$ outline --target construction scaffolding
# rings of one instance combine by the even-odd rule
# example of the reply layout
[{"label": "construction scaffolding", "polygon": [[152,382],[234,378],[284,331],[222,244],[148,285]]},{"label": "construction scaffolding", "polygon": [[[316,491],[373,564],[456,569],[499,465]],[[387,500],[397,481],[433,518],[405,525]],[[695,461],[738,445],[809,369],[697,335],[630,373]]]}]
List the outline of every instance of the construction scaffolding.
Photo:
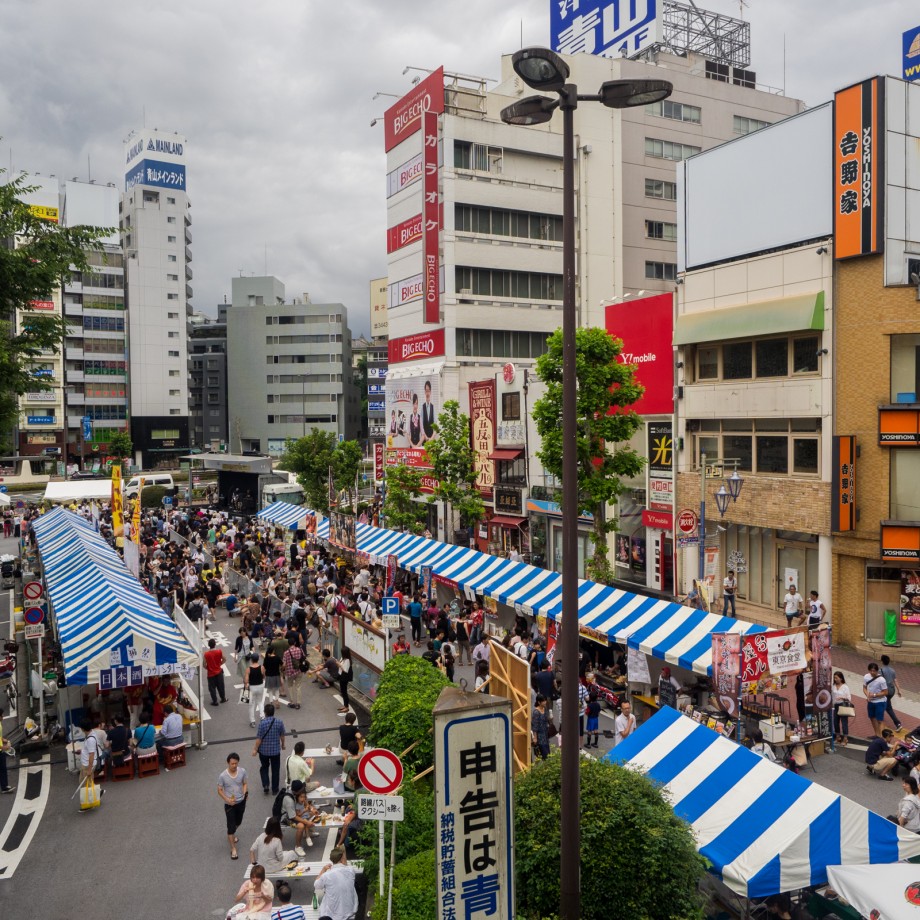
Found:
[{"label": "construction scaffolding", "polygon": [[714,62],[740,69],[746,68],[750,62],[750,26],[748,22],[719,13],[701,9],[691,0],[688,5],[664,0],[663,7],[661,48],[674,54],[684,56],[690,52],[700,55]]}]

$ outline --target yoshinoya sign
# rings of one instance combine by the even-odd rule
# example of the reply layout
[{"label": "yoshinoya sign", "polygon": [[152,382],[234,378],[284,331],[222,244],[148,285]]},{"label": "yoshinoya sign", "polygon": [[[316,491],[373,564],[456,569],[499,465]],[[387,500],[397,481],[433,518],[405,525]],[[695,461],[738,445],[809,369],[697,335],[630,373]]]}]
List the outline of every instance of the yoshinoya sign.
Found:
[{"label": "yoshinoya sign", "polygon": [[390,365],[424,358],[441,357],[445,355],[445,332],[443,328],[404,337],[390,339],[388,346],[388,357]]},{"label": "yoshinoya sign", "polygon": [[386,111],[384,118],[385,149],[387,152],[420,129],[422,117],[425,112],[439,114],[444,111],[444,71],[443,66],[431,73],[414,88]]},{"label": "yoshinoya sign", "polygon": [[673,294],[667,293],[609,305],[605,308],[605,328],[610,335],[623,341],[623,346],[619,359],[621,363],[635,365],[635,379],[645,387],[645,394],[632,406],[640,415],[671,415],[674,411],[673,304]]},{"label": "yoshinoya sign", "polygon": [[563,54],[585,53],[611,57],[634,57],[653,45],[662,41],[662,0],[596,0],[592,3],[584,0],[550,0],[551,48]]},{"label": "yoshinoya sign", "polygon": [[468,694],[451,686],[442,691],[434,711],[435,757],[435,818],[438,920],[453,920],[457,918],[509,920],[514,917],[512,722],[511,701],[483,694]]}]

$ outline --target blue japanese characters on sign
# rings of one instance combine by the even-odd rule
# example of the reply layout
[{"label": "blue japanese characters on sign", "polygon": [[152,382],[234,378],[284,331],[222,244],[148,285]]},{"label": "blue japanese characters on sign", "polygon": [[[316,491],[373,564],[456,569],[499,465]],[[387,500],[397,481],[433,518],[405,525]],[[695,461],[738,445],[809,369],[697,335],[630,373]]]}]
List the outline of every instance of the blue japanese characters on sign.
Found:
[{"label": "blue japanese characters on sign", "polygon": [[504,701],[495,701],[504,705],[455,708],[448,704],[447,711],[440,711],[443,695],[435,711],[436,757],[436,843],[439,920],[510,920],[514,917],[511,734],[510,706]]},{"label": "blue japanese characters on sign", "polygon": [[551,47],[556,51],[565,54],[586,53],[609,57],[634,57],[652,45],[661,42],[661,5],[659,0],[550,0]]},{"label": "blue japanese characters on sign", "polygon": [[186,191],[186,174],[184,165],[145,159],[140,162],[127,173],[125,179],[126,192],[138,184],[157,187],[177,189],[181,191]]}]

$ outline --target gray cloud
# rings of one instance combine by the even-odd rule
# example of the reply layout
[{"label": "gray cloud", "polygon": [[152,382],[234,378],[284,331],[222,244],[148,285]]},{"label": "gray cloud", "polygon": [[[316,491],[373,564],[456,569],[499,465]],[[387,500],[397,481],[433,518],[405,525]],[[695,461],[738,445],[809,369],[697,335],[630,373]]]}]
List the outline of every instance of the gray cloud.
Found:
[{"label": "gray cloud", "polygon": [[[43,0],[41,4],[5,3],[0,36],[0,166],[86,178],[88,157],[95,180],[123,184],[122,139],[142,122],[187,136],[188,186],[192,203],[195,307],[210,312],[230,287],[230,279],[240,271],[262,274],[265,266],[282,279],[293,296],[309,290],[312,299],[345,302],[354,332],[367,331],[368,280],[386,272],[383,126],[367,127],[394,99],[371,100],[376,91],[405,93],[411,86],[406,64],[497,78],[501,55],[525,44],[544,44],[548,38],[548,0],[419,2],[415,0],[360,0],[351,3],[281,0],[246,5],[236,0],[162,0],[157,4]],[[920,23],[920,15],[908,0],[808,0],[750,0],[743,14],[752,21],[753,65],[761,81],[781,88],[783,34],[786,38],[786,90],[812,104],[826,100],[834,89],[875,73],[898,73],[901,31]],[[702,0],[699,5],[737,16],[738,0]]]}]

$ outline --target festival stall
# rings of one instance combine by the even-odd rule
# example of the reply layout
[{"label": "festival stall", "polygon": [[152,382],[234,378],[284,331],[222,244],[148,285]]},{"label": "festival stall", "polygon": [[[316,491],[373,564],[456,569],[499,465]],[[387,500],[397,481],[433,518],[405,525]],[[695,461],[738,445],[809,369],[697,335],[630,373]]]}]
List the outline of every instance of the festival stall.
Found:
[{"label": "festival stall", "polygon": [[733,891],[747,898],[758,898],[827,883],[829,866],[890,864],[920,855],[920,836],[904,829],[848,799],[768,761],[670,708],[663,709],[607,755],[606,759],[640,771],[662,786],[676,814],[690,824],[700,852],[712,863],[711,870]]}]

